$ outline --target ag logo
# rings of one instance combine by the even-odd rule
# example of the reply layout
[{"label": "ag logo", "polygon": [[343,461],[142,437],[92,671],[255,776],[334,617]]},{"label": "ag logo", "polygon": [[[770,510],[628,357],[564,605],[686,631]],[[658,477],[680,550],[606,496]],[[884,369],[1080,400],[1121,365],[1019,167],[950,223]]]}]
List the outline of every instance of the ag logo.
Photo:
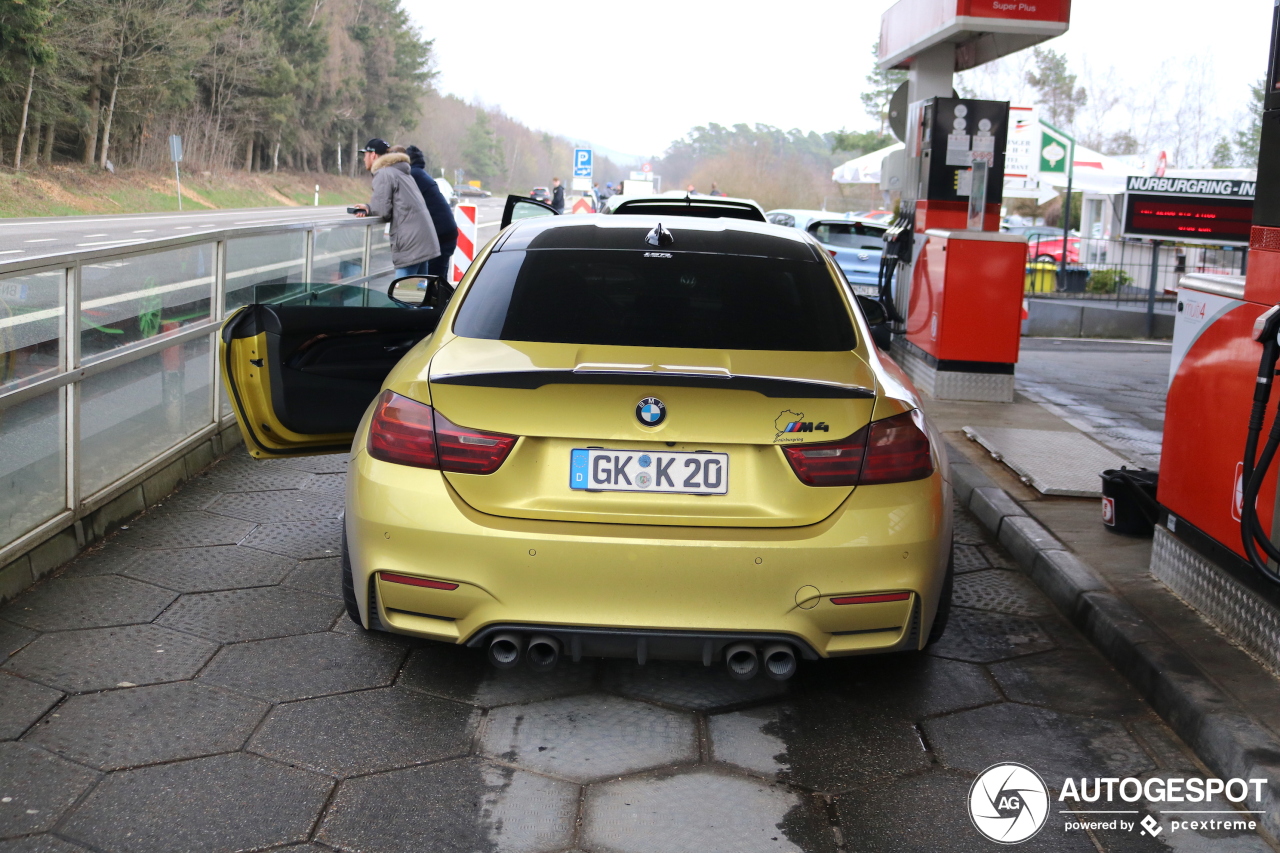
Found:
[{"label": "ag logo", "polygon": [[662,401],[655,397],[646,397],[637,404],[636,411],[636,417],[643,426],[656,426],[662,423],[666,416],[666,408]]},{"label": "ag logo", "polygon": [[1031,768],[1015,763],[1004,763],[992,766],[979,775],[970,790],[968,807],[971,819],[976,829],[989,840],[1005,844],[1015,844],[1028,840],[1038,833],[1045,823],[1049,810],[1049,794],[1043,779]]}]

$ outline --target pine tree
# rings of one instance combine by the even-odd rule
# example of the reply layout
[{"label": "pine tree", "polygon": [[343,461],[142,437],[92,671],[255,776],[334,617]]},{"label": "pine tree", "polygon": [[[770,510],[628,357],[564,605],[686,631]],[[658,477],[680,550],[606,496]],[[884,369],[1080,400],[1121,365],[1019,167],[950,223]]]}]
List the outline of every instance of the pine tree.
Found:
[{"label": "pine tree", "polygon": [[501,145],[485,111],[480,109],[476,114],[476,119],[468,130],[462,149],[462,154],[468,175],[486,183],[491,181],[503,171],[503,162]]},{"label": "pine tree", "polygon": [[1088,96],[1085,88],[1076,86],[1077,76],[1068,71],[1066,56],[1048,48],[1035,47],[1033,52],[1036,69],[1027,73],[1026,82],[1037,91],[1039,103],[1048,121],[1062,129],[1068,129],[1072,126],[1077,110],[1087,104]]},{"label": "pine tree", "polygon": [[872,72],[865,77],[870,88],[859,96],[868,115],[879,123],[879,137],[885,136],[888,130],[889,104],[892,95],[907,78],[909,72],[899,69],[881,70],[878,65],[880,43],[878,38],[872,48],[873,63]]}]

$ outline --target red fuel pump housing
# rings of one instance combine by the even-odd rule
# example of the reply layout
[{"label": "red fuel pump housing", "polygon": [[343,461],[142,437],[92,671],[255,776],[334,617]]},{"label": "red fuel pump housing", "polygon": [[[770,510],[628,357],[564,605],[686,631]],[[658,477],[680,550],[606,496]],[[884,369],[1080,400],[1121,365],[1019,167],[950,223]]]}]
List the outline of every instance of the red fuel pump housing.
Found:
[{"label": "red fuel pump housing", "polygon": [[980,364],[1014,364],[1018,361],[1026,245],[1024,237],[995,231],[951,231],[931,229],[921,236],[928,237],[915,266],[906,325],[906,339],[940,363],[964,363],[968,370],[981,369]]}]

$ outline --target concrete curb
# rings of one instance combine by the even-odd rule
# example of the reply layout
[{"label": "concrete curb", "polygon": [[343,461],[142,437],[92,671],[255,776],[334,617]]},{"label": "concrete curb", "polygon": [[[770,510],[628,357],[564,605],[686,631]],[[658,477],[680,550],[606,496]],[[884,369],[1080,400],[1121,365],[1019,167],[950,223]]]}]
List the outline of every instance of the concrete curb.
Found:
[{"label": "concrete curb", "polygon": [[1103,654],[1129,680],[1153,708],[1219,778],[1268,778],[1263,801],[1254,807],[1267,810],[1260,823],[1274,837],[1280,837],[1280,740],[1243,712],[1239,705],[1210,681],[1196,664],[1108,586],[1102,577],[1072,553],[978,467],[966,461],[960,451],[951,450],[951,475],[954,497],[983,523],[1052,602]]}]

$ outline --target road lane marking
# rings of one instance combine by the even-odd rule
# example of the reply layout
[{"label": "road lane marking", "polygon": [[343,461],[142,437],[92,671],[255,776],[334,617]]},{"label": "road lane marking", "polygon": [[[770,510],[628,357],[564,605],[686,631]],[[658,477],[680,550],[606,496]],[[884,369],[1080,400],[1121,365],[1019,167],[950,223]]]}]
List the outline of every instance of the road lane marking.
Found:
[{"label": "road lane marking", "polygon": [[56,240],[59,238],[40,238],[36,239],[31,239],[23,241],[26,243],[36,243],[51,242]]},{"label": "road lane marking", "polygon": [[188,230],[193,227],[191,226],[175,226],[174,230]]},{"label": "road lane marking", "polygon": [[99,237],[106,237],[110,235],[106,233],[100,233],[96,234],[84,235],[84,239],[89,239]]},{"label": "road lane marking", "polygon": [[25,250],[16,249],[12,250],[8,250],[0,251],[0,255],[4,255],[18,253],[24,253]]},{"label": "road lane marking", "polygon": [[133,231],[133,233],[137,234],[146,233],[154,233],[156,229],[142,229]]},{"label": "road lane marking", "polygon": [[76,244],[77,247],[99,246],[104,245],[127,244],[132,244],[146,242],[146,238],[135,238],[133,239],[122,239],[80,243]]}]

